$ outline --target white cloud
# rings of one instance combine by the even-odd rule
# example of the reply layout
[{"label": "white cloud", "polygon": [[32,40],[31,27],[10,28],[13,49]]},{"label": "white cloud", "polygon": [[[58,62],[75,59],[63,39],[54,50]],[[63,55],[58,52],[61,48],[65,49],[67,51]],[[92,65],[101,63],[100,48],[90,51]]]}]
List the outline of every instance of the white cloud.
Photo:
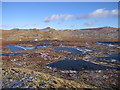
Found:
[{"label": "white cloud", "polygon": [[111,11],[111,14],[114,15],[118,15],[118,11],[119,10],[115,9]]},{"label": "white cloud", "polygon": [[91,22],[85,22],[84,25],[86,26],[90,26],[95,25]]},{"label": "white cloud", "polygon": [[70,20],[73,16],[74,15],[65,14],[60,16],[62,17],[61,18],[65,21],[66,21]]},{"label": "white cloud", "polygon": [[92,17],[90,18],[95,17],[107,17],[108,16],[110,12],[108,10],[102,9],[97,9],[97,10],[89,14],[88,17]]},{"label": "white cloud", "polygon": [[98,9],[88,14],[77,17],[78,20],[82,19],[93,18],[104,18],[109,16],[113,16],[114,14],[114,16],[118,15],[118,10],[117,9],[111,10],[107,10],[104,8],[100,9]]},{"label": "white cloud", "polygon": [[70,20],[73,16],[74,15],[66,14],[59,14],[61,15],[57,14],[54,14],[49,17],[44,18],[44,22],[48,22],[56,20],[61,20],[66,21]]}]

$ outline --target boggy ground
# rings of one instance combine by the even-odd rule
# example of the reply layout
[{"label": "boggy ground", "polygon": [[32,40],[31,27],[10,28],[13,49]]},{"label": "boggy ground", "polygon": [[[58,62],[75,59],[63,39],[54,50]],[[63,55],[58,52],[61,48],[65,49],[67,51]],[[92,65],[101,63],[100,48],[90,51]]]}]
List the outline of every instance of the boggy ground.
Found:
[{"label": "boggy ground", "polygon": [[[6,56],[2,56],[3,66],[2,64],[3,77],[3,81],[2,87],[5,88],[18,88],[16,87],[23,88],[52,88],[50,87],[57,88],[66,88],[64,87],[71,88],[107,88],[111,89],[118,88],[118,78],[119,70],[114,69],[100,70],[87,70],[77,71],[65,70],[61,70],[56,68],[52,68],[45,65],[52,63],[53,63],[66,58],[74,60],[78,59],[81,60],[85,60],[89,61],[93,63],[97,63],[103,65],[111,67],[119,67],[120,63],[118,60],[114,59],[108,59],[110,60],[102,59],[98,59],[95,57],[107,57],[108,55],[104,53],[119,53],[118,47],[116,44],[116,48],[97,44],[94,42],[89,42],[69,41],[59,41],[56,40],[52,41],[34,41],[14,42],[9,42],[3,43],[2,47],[1,47],[3,55],[5,53],[22,53],[24,52],[28,54],[16,55]],[[66,51],[54,51],[53,48],[59,46],[77,47],[87,49],[94,49],[93,51],[86,53],[88,54],[78,55],[71,55],[70,52]],[[48,46],[52,46],[50,47],[40,47],[36,49],[19,51],[9,51],[11,50],[5,46],[14,46],[12,45],[16,45],[33,46],[44,46],[42,45]]]}]

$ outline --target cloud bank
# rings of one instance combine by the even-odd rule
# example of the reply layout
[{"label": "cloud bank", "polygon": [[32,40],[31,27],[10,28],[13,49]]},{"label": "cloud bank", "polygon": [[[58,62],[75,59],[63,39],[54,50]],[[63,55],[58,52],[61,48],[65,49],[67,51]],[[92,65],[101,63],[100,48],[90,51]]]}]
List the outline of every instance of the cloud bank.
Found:
[{"label": "cloud bank", "polygon": [[78,20],[92,18],[104,18],[110,16],[117,16],[118,14],[118,10],[117,9],[111,10],[107,10],[104,8],[100,9],[98,9],[88,14],[77,17]]},{"label": "cloud bank", "polygon": [[[78,20],[84,19],[95,18],[105,18],[111,16],[115,16],[113,17],[118,16],[118,10],[117,9],[109,10],[108,10],[104,8],[100,8],[102,9],[98,9],[90,13],[83,15],[81,15],[75,18]],[[54,14],[48,17],[45,17],[44,20],[44,22],[49,22],[57,20],[67,21],[72,19],[74,16],[75,15],[67,14]]]},{"label": "cloud bank", "polygon": [[49,17],[44,18],[44,22],[50,22],[56,20],[61,20],[66,21],[70,20],[73,16],[74,15],[66,14],[59,14],[61,15],[57,14],[54,14]]}]

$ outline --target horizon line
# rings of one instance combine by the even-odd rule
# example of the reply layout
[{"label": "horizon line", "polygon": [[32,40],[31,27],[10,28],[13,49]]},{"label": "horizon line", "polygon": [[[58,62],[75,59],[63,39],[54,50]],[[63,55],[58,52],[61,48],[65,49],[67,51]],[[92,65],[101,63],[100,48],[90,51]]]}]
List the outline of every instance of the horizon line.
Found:
[{"label": "horizon line", "polygon": [[[18,28],[6,29],[0,28],[0,30],[7,30],[20,29],[20,30],[23,29],[37,29],[35,30],[40,29],[47,29],[48,28],[49,29],[62,30],[69,30],[67,29],[72,30],[77,30],[77,28],[75,29],[68,28],[64,29],[57,29],[50,27],[51,28],[46,27],[46,28]],[[103,26],[99,27],[94,27],[82,28],[78,28],[81,29],[87,29],[100,28],[106,28],[104,27],[112,28],[120,28],[118,27],[114,27],[110,26],[112,27],[108,26],[104,26],[102,27]]]}]

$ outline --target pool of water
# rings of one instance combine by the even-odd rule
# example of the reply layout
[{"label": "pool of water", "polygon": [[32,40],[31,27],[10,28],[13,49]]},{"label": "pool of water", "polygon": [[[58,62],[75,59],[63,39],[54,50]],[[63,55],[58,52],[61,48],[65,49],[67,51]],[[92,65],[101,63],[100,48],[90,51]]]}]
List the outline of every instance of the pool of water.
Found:
[{"label": "pool of water", "polygon": [[50,41],[44,41],[40,44],[49,44],[53,42]]},{"label": "pool of water", "polygon": [[[84,49],[75,47],[56,47],[52,50],[57,51],[63,50],[66,51],[71,52],[73,54],[84,54],[93,50],[88,49]],[[50,45],[44,46],[38,46],[32,47],[22,46],[17,45],[13,46],[7,46],[10,50],[11,51],[18,51],[29,50],[36,49],[42,47],[52,47]]]},{"label": "pool of water", "polygon": [[14,46],[7,46],[10,50],[11,51],[18,51],[29,50],[36,49],[40,47],[51,47],[49,46],[40,46],[30,47],[24,46],[16,45]]},{"label": "pool of water", "polygon": [[116,48],[120,48],[119,44],[120,46],[120,42],[96,42],[98,43],[94,43],[96,44],[104,46]]},{"label": "pool of water", "polygon": [[98,43],[110,44],[116,45],[120,45],[120,42],[100,42]]},{"label": "pool of water", "polygon": [[[50,46],[38,46],[32,47],[22,46],[16,45],[14,46],[7,46],[10,50],[11,51],[18,51],[29,50],[36,49],[42,47],[52,47]],[[6,53],[4,54],[0,54],[0,56],[7,56],[16,55],[29,54],[27,53]]]},{"label": "pool of water", "polygon": [[105,60],[115,59],[119,61],[120,61],[120,53],[112,53],[110,54],[106,54],[110,56],[105,57],[96,57],[99,59],[107,59]]},{"label": "pool of water", "polygon": [[16,51],[29,50],[37,48],[35,47],[29,47],[16,45],[14,46],[7,46],[10,50],[11,51]]},{"label": "pool of water", "polygon": [[27,54],[29,53],[6,53],[4,54],[0,54],[0,56],[6,56],[17,55]]},{"label": "pool of water", "polygon": [[56,47],[52,50],[57,51],[61,51],[61,50],[70,52],[75,55],[76,54],[84,54],[90,51],[93,51],[89,49],[83,49],[75,47]]},{"label": "pool of water", "polygon": [[62,70],[73,70],[77,71],[86,70],[103,70],[110,69],[114,69],[116,68],[101,65],[100,64],[96,64],[88,61],[80,60],[60,60],[60,61],[49,64],[46,65],[53,68],[56,68]]}]

